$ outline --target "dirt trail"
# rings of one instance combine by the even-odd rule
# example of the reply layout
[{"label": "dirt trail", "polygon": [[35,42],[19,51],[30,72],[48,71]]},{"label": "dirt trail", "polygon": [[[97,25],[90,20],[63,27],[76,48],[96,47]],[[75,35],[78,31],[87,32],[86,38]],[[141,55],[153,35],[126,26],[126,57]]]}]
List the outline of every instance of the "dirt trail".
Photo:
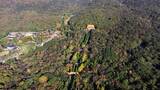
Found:
[{"label": "dirt trail", "polygon": [[48,42],[56,38],[60,37],[60,33],[62,32],[58,31],[55,31],[53,35],[48,39],[43,42],[39,45],[35,45],[38,47],[41,47]]},{"label": "dirt trail", "polygon": [[70,15],[65,21],[64,19],[64,24],[67,25],[68,25],[68,23],[70,20],[74,15]]}]

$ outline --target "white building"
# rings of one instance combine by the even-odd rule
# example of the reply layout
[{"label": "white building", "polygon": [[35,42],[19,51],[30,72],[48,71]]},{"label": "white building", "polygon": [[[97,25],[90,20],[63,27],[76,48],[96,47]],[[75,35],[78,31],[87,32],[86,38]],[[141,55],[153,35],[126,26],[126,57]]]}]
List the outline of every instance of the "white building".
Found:
[{"label": "white building", "polygon": [[11,39],[16,38],[23,36],[34,36],[39,32],[10,32],[7,37],[7,38]]},{"label": "white building", "polygon": [[10,51],[13,50],[17,49],[18,48],[14,45],[9,45],[5,48]]}]

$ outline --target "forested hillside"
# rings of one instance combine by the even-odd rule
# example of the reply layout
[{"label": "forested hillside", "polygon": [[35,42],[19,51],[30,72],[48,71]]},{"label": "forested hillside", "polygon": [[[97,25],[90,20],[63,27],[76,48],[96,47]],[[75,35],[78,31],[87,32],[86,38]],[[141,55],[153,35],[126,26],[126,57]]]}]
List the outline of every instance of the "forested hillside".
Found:
[{"label": "forested hillside", "polygon": [[[51,40],[40,47],[33,47],[36,49],[30,50],[33,46],[27,47],[29,52],[17,58],[10,59],[5,62],[0,64],[0,89],[5,90],[75,90],[79,89],[86,90],[111,90],[115,89],[126,90],[134,89],[139,90],[159,90],[160,86],[160,20],[160,4],[159,0],[0,0],[0,45],[8,43],[3,38],[7,36],[8,32],[16,32],[14,31],[23,32],[42,32],[46,30],[49,32],[60,31],[62,35],[58,38]],[[93,29],[86,29],[90,26]],[[19,43],[14,40],[14,42]],[[22,45],[25,44],[21,42]]]}]

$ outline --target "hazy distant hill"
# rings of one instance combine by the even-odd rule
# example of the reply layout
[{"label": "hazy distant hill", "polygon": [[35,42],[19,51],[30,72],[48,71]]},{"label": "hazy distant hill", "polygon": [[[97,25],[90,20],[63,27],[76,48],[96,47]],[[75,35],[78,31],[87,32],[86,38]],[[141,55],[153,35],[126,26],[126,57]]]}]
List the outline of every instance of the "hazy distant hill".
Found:
[{"label": "hazy distant hill", "polygon": [[96,5],[94,4],[101,6],[102,6],[109,2],[109,3],[113,2],[117,2],[117,0],[0,0],[0,8],[11,8],[15,10],[21,11],[22,10],[30,9],[37,10],[35,9],[41,10],[60,9],[71,8],[69,9],[73,8],[73,6],[79,7],[82,8],[92,5]]}]

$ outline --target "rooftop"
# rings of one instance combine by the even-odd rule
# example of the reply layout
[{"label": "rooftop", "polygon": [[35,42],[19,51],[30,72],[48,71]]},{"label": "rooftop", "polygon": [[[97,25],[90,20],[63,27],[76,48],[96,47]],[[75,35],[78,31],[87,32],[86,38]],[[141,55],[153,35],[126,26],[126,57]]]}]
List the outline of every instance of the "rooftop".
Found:
[{"label": "rooftop", "polygon": [[89,24],[87,26],[87,30],[91,31],[89,30],[95,30],[95,25]]}]

